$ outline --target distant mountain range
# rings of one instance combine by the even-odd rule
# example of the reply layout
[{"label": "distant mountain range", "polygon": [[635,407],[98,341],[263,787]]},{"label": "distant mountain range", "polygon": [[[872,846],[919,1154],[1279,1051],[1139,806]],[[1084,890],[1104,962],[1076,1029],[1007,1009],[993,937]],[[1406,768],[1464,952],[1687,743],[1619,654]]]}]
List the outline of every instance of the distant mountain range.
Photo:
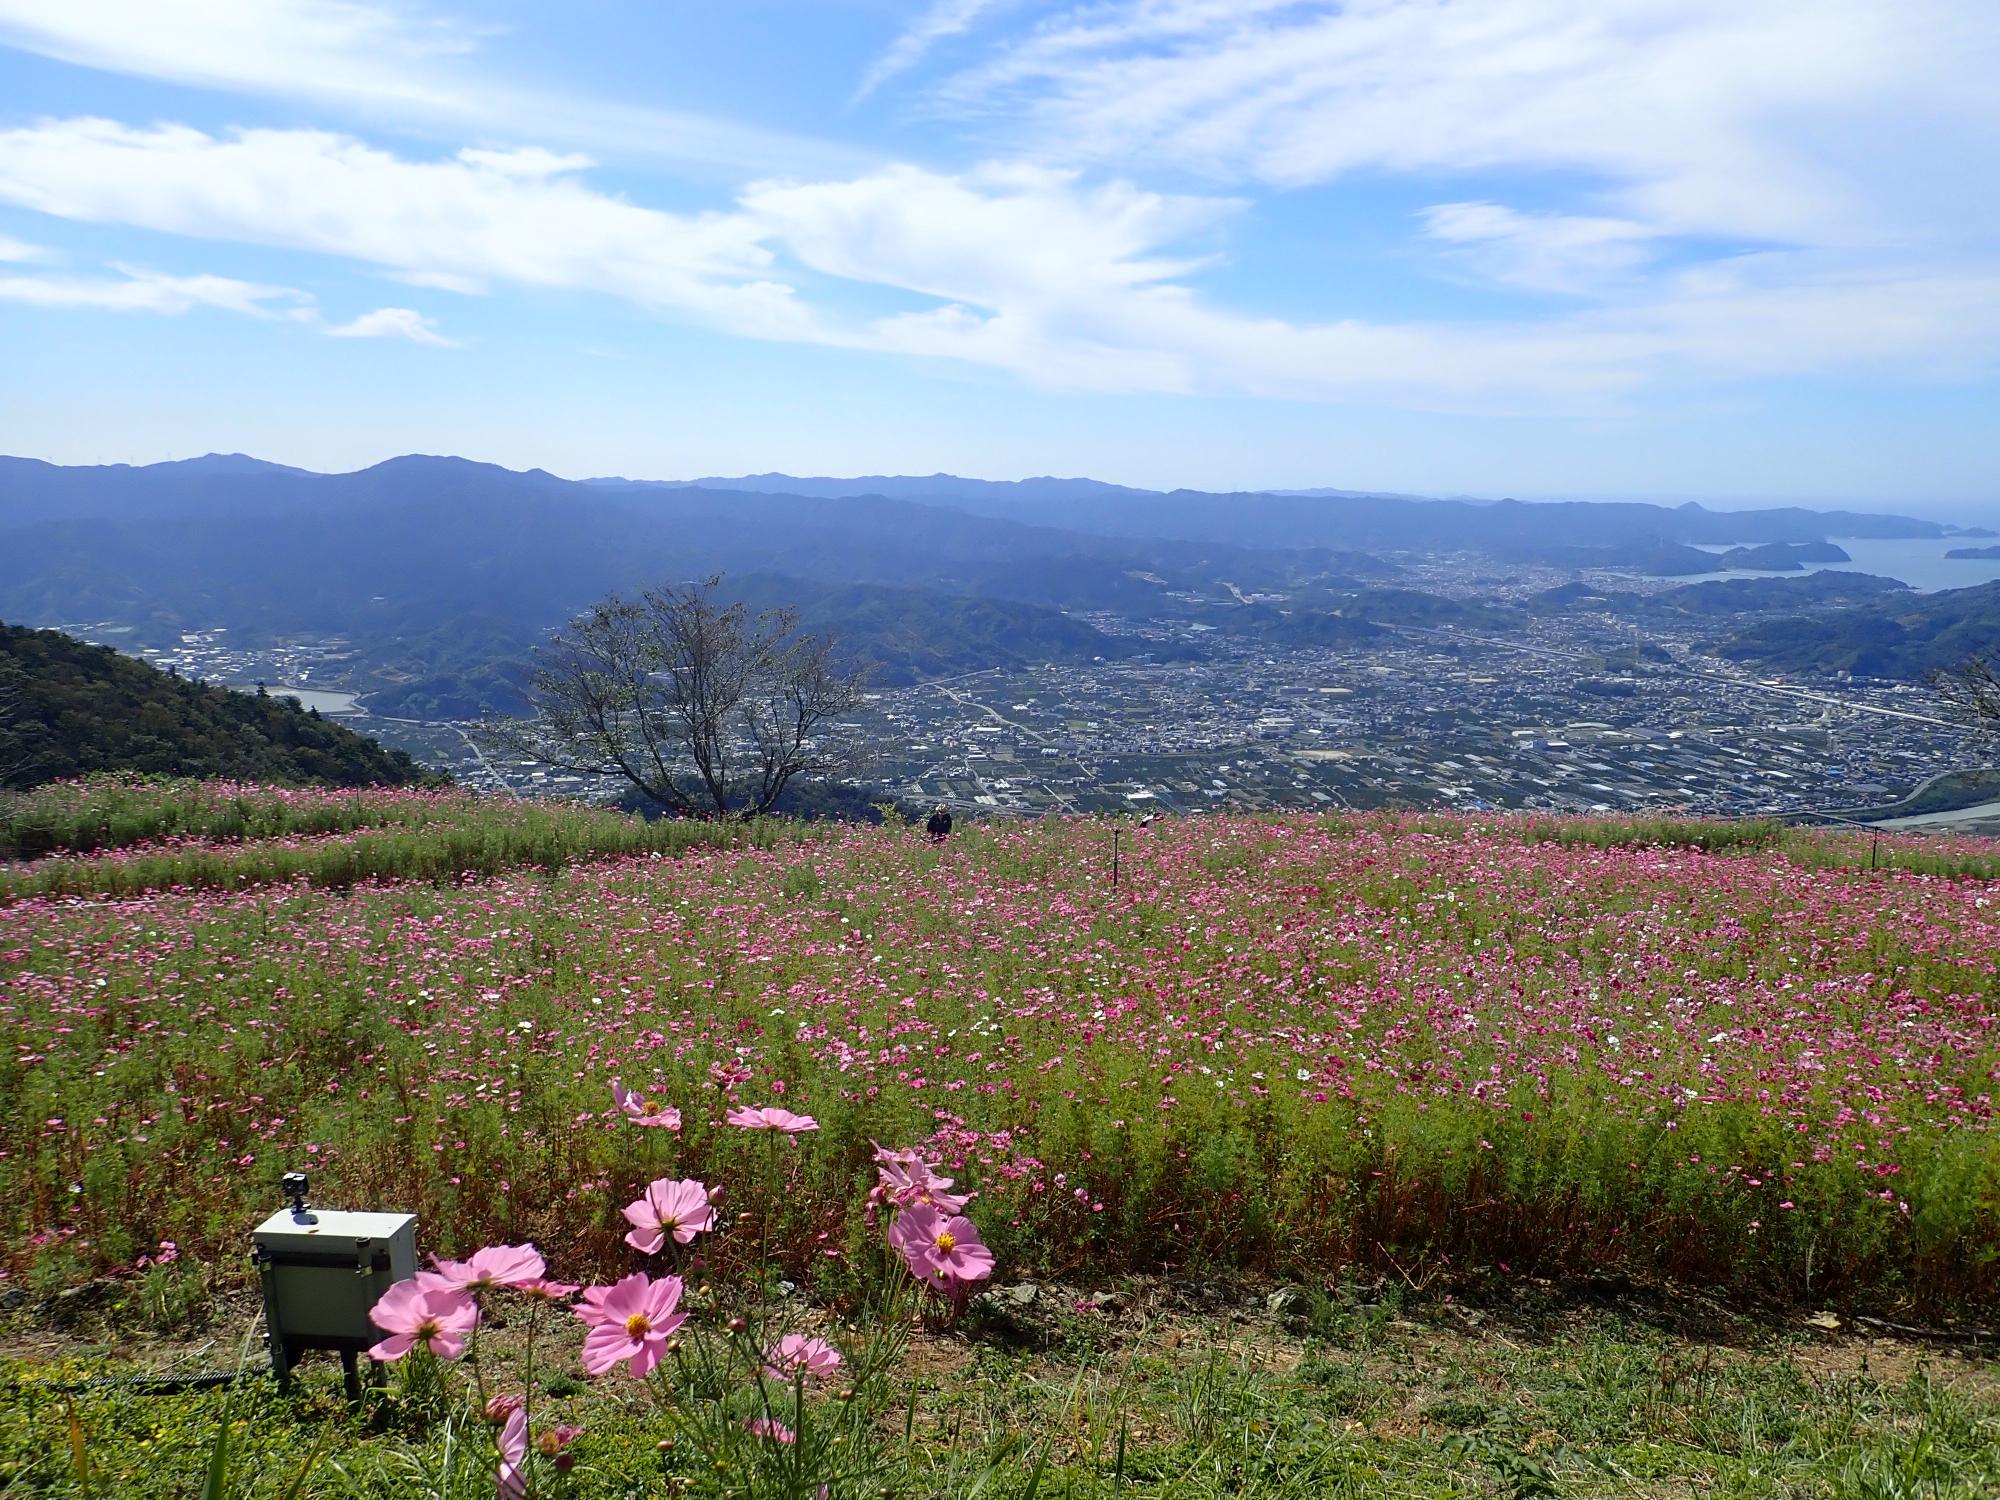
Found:
[{"label": "distant mountain range", "polygon": [[[545,633],[608,592],[723,573],[753,603],[796,602],[811,627],[831,630],[888,685],[951,672],[1162,651],[1156,639],[1102,625],[1120,619],[1195,621],[1271,644],[1362,642],[1386,626],[1452,623],[1467,629],[1508,629],[1528,618],[1522,610],[1455,601],[1407,587],[1405,561],[1442,552],[1483,552],[1496,561],[1698,575],[1723,565],[1694,544],[1756,546],[1775,564],[1811,554],[1833,537],[1942,537],[1954,529],[1911,517],[1791,508],[1738,512],[1627,503],[1434,500],[1336,491],[1286,494],[1140,490],[1087,479],[972,480],[949,475],[806,478],[774,474],[694,481],[572,480],[447,457],[406,456],[349,474],[319,474],[234,454],[164,464],[78,468],[0,457],[0,618],[41,625],[118,620],[142,643],[220,625],[242,642],[343,635],[353,644],[373,711],[408,717],[457,717],[519,707],[525,660]],[[1800,595],[1800,606],[1819,612],[1853,601]],[[1752,608],[1788,608],[1776,595]]]},{"label": "distant mountain range", "polygon": [[[994,482],[955,476],[827,478],[771,474],[683,482],[701,489],[790,493],[833,499],[881,495],[1104,535],[1160,537],[1270,548],[1310,546],[1389,550],[1604,546],[1640,543],[1733,544],[1822,541],[1833,537],[1928,538],[1954,534],[1956,529],[1916,517],[1790,508],[1713,512],[1692,501],[1675,508],[1636,502],[1487,502],[1325,489],[1277,492],[1147,491],[1086,479],[1041,478]],[[644,488],[646,481],[590,480],[599,487]]]}]

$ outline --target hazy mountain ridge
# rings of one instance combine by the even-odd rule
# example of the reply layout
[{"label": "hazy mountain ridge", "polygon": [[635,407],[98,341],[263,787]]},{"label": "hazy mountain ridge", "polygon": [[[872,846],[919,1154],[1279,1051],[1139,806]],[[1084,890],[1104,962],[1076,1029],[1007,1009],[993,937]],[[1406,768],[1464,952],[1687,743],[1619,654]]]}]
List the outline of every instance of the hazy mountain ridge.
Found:
[{"label": "hazy mountain ridge", "polygon": [[1113,535],[1144,535],[1269,547],[1316,546],[1395,549],[1537,544],[1579,546],[1650,542],[1729,544],[1825,540],[1831,537],[1943,537],[1954,529],[1921,518],[1840,510],[1822,512],[1796,507],[1714,512],[1692,501],[1675,507],[1643,502],[1581,501],[1539,502],[1438,499],[1332,489],[1224,492],[1143,490],[1086,479],[979,480],[950,475],[841,478],[764,475],[684,481],[598,480],[597,485],[779,491],[840,499],[880,493],[964,507],[977,512]]},{"label": "hazy mountain ridge", "polygon": [[[604,593],[723,572],[762,602],[798,602],[810,626],[840,634],[886,683],[994,666],[1121,656],[1135,648],[1075,615],[1190,621],[1281,645],[1362,643],[1399,624],[1501,631],[1571,602],[1554,598],[1498,609],[1393,586],[1403,571],[1371,549],[1425,553],[1469,551],[1546,566],[1697,574],[1723,564],[1692,544],[1755,540],[1787,555],[1825,547],[1825,533],[1943,536],[1948,528],[1912,518],[1786,509],[1739,513],[1633,503],[1424,500],[1393,496],[1148,492],[1086,479],[966,480],[947,475],[802,480],[778,474],[694,483],[563,478],[449,457],[409,455],[346,474],[316,474],[235,454],[165,464],[72,468],[0,458],[0,614],[45,625],[119,619],[147,640],[217,624],[258,639],[347,636],[368,665],[381,713],[462,718],[484,707],[518,707],[523,658],[544,634]],[[1732,649],[1809,659],[1802,642],[1842,610],[1876,608],[1871,586],[1810,574],[1797,592],[1730,592],[1653,605],[1622,597],[1599,608],[1717,614],[1786,612]],[[1827,660],[1910,663],[1911,652],[1836,651]],[[1885,627],[1870,614],[1850,626],[1880,646]]]}]

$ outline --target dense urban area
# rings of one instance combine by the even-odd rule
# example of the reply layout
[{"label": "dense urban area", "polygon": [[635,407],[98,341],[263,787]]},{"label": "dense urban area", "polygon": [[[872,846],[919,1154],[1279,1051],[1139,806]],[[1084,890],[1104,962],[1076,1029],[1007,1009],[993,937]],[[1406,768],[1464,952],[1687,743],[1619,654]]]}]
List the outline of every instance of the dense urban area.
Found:
[{"label": "dense urban area", "polygon": [[[1103,612],[1078,617],[1140,648],[1130,657],[965,674],[870,693],[856,731],[875,750],[866,781],[906,801],[1009,816],[1055,811],[1241,809],[1412,804],[1584,811],[1652,809],[1727,814],[1877,809],[1897,801],[1936,773],[1984,764],[1981,744],[1918,684],[1828,676],[1764,677],[1703,653],[1700,628],[1594,610],[1588,597],[1501,640],[1448,628],[1397,627],[1382,641],[1355,648],[1279,649],[1243,642],[1193,618],[1143,621]],[[132,648],[146,659],[188,675],[250,688],[265,682],[476,787],[528,796],[612,790],[486,753],[469,723],[370,716],[340,638],[242,650],[221,630],[187,632],[176,645]],[[1527,568],[1496,582],[1485,558],[1399,558],[1412,585],[1442,595],[1505,603],[1577,579],[1575,573]],[[120,645],[116,621],[68,626],[88,639]],[[1617,576],[1617,590],[1670,587],[1667,582]]]}]

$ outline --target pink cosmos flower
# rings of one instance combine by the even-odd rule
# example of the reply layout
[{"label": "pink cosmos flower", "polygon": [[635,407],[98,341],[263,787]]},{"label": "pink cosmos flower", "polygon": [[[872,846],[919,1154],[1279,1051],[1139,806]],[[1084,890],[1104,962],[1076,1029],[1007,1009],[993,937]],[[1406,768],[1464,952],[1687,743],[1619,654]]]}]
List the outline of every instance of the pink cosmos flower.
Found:
[{"label": "pink cosmos flower", "polygon": [[474,1294],[502,1287],[519,1289],[544,1280],[546,1268],[542,1256],[530,1245],[483,1247],[464,1262],[433,1258],[434,1270],[418,1272],[415,1279],[421,1285],[434,1290],[453,1290]]},{"label": "pink cosmos flower", "polygon": [[796,1134],[816,1131],[819,1127],[815,1117],[799,1115],[779,1106],[733,1108],[727,1112],[726,1121],[729,1125],[750,1130],[772,1130],[790,1134]]},{"label": "pink cosmos flower", "polygon": [[796,1435],[787,1425],[773,1419],[763,1418],[745,1419],[744,1424],[747,1430],[754,1435],[765,1437],[781,1444],[789,1445],[796,1443]]},{"label": "pink cosmos flower", "polygon": [[684,1285],[678,1276],[653,1279],[636,1272],[609,1287],[588,1287],[572,1312],[591,1327],[582,1347],[582,1361],[589,1374],[602,1375],[622,1361],[628,1361],[633,1376],[643,1376],[658,1364],[669,1336],[686,1321],[686,1315],[676,1311]]},{"label": "pink cosmos flower", "polygon": [[653,1254],[662,1249],[668,1234],[680,1245],[691,1244],[698,1233],[714,1228],[715,1215],[706,1186],[695,1179],[661,1179],[651,1182],[642,1198],[624,1207],[624,1215],[634,1227],[624,1239],[643,1254]]},{"label": "pink cosmos flower", "polygon": [[563,1451],[582,1434],[584,1429],[579,1426],[560,1424],[553,1428],[547,1429],[535,1440],[535,1447],[545,1456],[555,1459],[557,1470],[567,1473],[574,1456],[566,1456]]},{"label": "pink cosmos flower", "polygon": [[517,1404],[508,1415],[499,1437],[499,1462],[495,1489],[500,1500],[523,1500],[527,1492],[526,1479],[522,1467],[526,1459],[528,1443],[528,1424],[525,1410]]},{"label": "pink cosmos flower", "polygon": [[456,1290],[424,1287],[412,1278],[393,1284],[369,1311],[370,1321],[390,1335],[369,1349],[371,1358],[384,1362],[395,1361],[420,1344],[439,1359],[456,1359],[465,1349],[465,1337],[478,1323],[478,1309],[466,1293]]},{"label": "pink cosmos flower", "polygon": [[970,1196],[949,1193],[955,1179],[940,1175],[913,1150],[888,1150],[875,1143],[875,1159],[878,1171],[878,1186],[870,1194],[871,1202],[881,1200],[903,1207],[927,1203],[948,1215],[962,1212]]},{"label": "pink cosmos flower", "polygon": [[634,1123],[641,1126],[661,1127],[677,1133],[683,1124],[679,1109],[635,1091],[625,1089],[619,1081],[613,1080],[612,1089],[615,1105]]},{"label": "pink cosmos flower", "polygon": [[963,1215],[948,1218],[931,1206],[918,1204],[902,1211],[888,1233],[891,1244],[917,1278],[949,1295],[958,1296],[968,1284],[991,1277],[995,1265],[994,1256],[981,1242],[976,1225]]},{"label": "pink cosmos flower", "polygon": [[777,1379],[790,1380],[801,1375],[810,1378],[829,1378],[843,1362],[840,1352],[822,1339],[789,1333],[766,1353],[765,1374]]},{"label": "pink cosmos flower", "polygon": [[533,1299],[551,1302],[565,1301],[580,1290],[580,1285],[562,1283],[544,1278],[538,1278],[517,1283],[513,1289]]},{"label": "pink cosmos flower", "polygon": [[[509,1411],[499,1437],[499,1465],[496,1481],[497,1500],[524,1500],[527,1488],[524,1466],[529,1445],[529,1434],[525,1412],[517,1401]],[[573,1465],[575,1457],[563,1451],[584,1431],[580,1426],[559,1425],[543,1431],[534,1441],[535,1450],[551,1461],[558,1472],[567,1473]]]}]

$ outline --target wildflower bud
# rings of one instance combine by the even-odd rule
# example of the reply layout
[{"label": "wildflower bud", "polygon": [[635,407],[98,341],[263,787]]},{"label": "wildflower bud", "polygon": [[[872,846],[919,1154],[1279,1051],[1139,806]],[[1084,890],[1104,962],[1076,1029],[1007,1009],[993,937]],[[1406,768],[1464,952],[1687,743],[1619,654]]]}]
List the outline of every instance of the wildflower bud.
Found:
[{"label": "wildflower bud", "polygon": [[514,1411],[521,1407],[522,1403],[520,1397],[496,1395],[486,1403],[485,1414],[488,1421],[495,1426],[504,1425]]},{"label": "wildflower bud", "polygon": [[656,1450],[661,1453],[670,1453],[676,1445],[676,1440],[671,1437],[660,1439],[656,1444]]},{"label": "wildflower bud", "polygon": [[575,1455],[567,1451],[557,1453],[553,1460],[553,1465],[558,1473],[567,1474],[572,1470],[575,1464]]},{"label": "wildflower bud", "polygon": [[667,1353],[671,1355],[678,1355],[682,1352],[683,1346],[682,1341],[677,1338],[670,1338],[664,1346]]},{"label": "wildflower bud", "polygon": [[852,1388],[842,1389],[838,1394],[838,1399],[843,1402],[851,1401],[855,1397],[856,1393]]},{"label": "wildflower bud", "polygon": [[744,1319],[740,1317],[731,1317],[726,1326],[731,1333],[741,1333],[745,1331],[747,1325]]}]

